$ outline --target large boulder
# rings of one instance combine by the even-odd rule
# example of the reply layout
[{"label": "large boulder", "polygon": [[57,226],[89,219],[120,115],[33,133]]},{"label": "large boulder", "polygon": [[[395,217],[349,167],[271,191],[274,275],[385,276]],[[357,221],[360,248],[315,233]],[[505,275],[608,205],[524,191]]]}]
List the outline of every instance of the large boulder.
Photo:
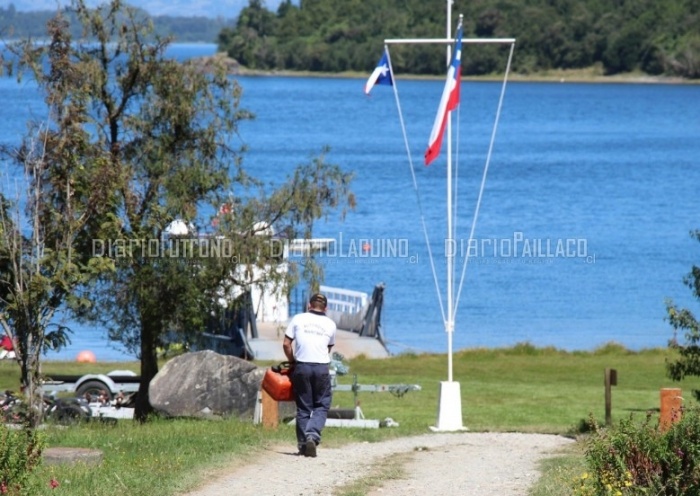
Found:
[{"label": "large boulder", "polygon": [[180,417],[222,417],[235,415],[244,418],[252,418],[265,370],[249,362],[233,356],[223,355],[208,350],[182,354],[168,361],[150,383],[149,388],[150,403],[156,410],[169,416]]}]

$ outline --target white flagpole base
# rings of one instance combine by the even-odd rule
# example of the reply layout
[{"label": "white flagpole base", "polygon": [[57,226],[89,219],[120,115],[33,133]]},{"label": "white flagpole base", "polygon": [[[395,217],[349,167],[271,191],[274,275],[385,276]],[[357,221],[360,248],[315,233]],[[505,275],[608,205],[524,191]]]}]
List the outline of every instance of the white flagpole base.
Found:
[{"label": "white flagpole base", "polygon": [[429,428],[435,432],[443,432],[464,431],[469,430],[463,426],[462,419],[461,396],[460,383],[452,381],[442,381],[440,384],[440,393],[438,411],[437,425]]}]

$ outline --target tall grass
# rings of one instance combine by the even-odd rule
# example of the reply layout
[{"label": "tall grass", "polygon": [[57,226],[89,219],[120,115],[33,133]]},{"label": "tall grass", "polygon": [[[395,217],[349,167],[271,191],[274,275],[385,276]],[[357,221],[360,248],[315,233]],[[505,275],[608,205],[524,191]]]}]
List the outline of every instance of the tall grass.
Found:
[{"label": "tall grass", "polygon": [[[566,352],[551,348],[538,348],[525,344],[505,349],[476,349],[454,354],[454,380],[460,382],[464,425],[472,431],[517,431],[575,435],[591,415],[604,419],[604,369],[616,368],[619,382],[612,392],[613,421],[628,417],[631,412],[639,412],[640,418],[659,408],[659,390],[663,387],[700,388],[700,379],[692,378],[673,384],[665,375],[664,361],[672,356],[672,350],[660,349],[631,352],[617,345],[610,345],[593,352]],[[277,429],[264,429],[246,420],[205,421],[157,418],[144,425],[122,420],[115,426],[90,424],[67,428],[48,427],[45,432],[48,446],[85,447],[103,451],[103,461],[98,465],[44,465],[34,474],[31,495],[60,494],[48,486],[54,476],[65,494],[80,496],[112,495],[115,491],[132,495],[165,496],[179,494],[200,484],[208,477],[233,463],[246,463],[262,452],[263,447],[275,444],[295,445],[293,428],[284,424]],[[350,374],[338,378],[338,383],[351,384],[355,373],[360,384],[419,384],[422,389],[398,397],[386,392],[376,393],[360,392],[357,398],[366,417],[381,420],[390,417],[399,423],[399,427],[380,429],[325,429],[324,444],[337,445],[353,441],[377,441],[391,437],[427,433],[436,420],[440,382],[447,379],[447,358],[442,354],[405,354],[389,359],[375,360],[362,357],[349,361]],[[50,362],[43,365],[46,373],[77,374],[127,368],[138,371],[136,364],[81,364]],[[580,466],[582,456],[575,450],[550,467],[542,484],[558,485]],[[0,388],[15,388],[19,376],[15,365],[0,362]],[[333,406],[352,409],[355,399],[351,392],[335,392]]]}]

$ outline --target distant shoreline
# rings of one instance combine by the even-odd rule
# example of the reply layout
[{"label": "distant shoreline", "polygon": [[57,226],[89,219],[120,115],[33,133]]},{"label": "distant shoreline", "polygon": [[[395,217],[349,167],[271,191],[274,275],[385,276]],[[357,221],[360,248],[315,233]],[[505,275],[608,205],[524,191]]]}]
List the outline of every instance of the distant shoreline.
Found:
[{"label": "distant shoreline", "polygon": [[[601,69],[596,66],[584,69],[568,70],[551,70],[534,74],[525,74],[511,73],[508,82],[606,83],[611,84],[680,84],[695,85],[700,84],[700,80],[693,80],[676,77],[664,76],[654,76],[638,72],[619,74],[607,76],[603,74]],[[216,61],[223,63],[227,68],[227,72],[231,75],[269,77],[295,77],[338,78],[359,79],[366,78],[368,74],[355,71],[349,71],[337,73],[313,72],[309,71],[269,70],[263,70],[249,69],[241,65],[237,61],[219,52],[217,54],[194,59],[195,63],[199,64],[205,69],[209,67]],[[503,74],[483,76],[462,76],[463,81],[502,81]],[[411,80],[441,80],[444,76],[402,75],[400,79]]]},{"label": "distant shoreline", "polygon": [[[661,75],[656,76],[638,72],[604,75],[601,67],[593,66],[588,68],[578,69],[554,69],[538,73],[528,74],[511,73],[508,82],[585,83],[630,84],[649,84],[700,85],[700,79],[689,79]],[[369,73],[350,71],[335,73],[304,71],[278,70],[266,70],[250,69],[241,65],[234,59],[227,56],[222,52],[217,52],[213,55],[198,57],[189,60],[207,71],[216,60],[223,63],[228,73],[232,75],[259,77],[293,77],[362,79],[368,77]],[[462,81],[482,81],[487,82],[502,81],[503,73],[484,76],[462,76]],[[405,80],[441,80],[444,76],[411,75],[407,74],[399,77]],[[170,46],[179,45],[199,46],[204,45],[217,45],[210,42],[193,42],[174,42]],[[19,40],[5,40],[6,43]]]}]

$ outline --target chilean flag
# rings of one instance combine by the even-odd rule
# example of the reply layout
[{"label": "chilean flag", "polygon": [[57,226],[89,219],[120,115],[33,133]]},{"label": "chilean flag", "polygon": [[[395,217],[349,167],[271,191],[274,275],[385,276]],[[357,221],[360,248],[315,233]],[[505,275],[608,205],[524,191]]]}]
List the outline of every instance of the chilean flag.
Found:
[{"label": "chilean flag", "polygon": [[389,65],[387,52],[386,49],[376,67],[366,82],[364,90],[367,95],[375,84],[382,84],[393,85],[393,79]]},{"label": "chilean flag", "polygon": [[458,28],[457,36],[451,63],[448,70],[447,77],[434,124],[430,135],[428,147],[425,153],[425,165],[428,165],[439,155],[449,112],[455,109],[459,103],[461,71],[462,35],[463,31],[461,23]]}]

